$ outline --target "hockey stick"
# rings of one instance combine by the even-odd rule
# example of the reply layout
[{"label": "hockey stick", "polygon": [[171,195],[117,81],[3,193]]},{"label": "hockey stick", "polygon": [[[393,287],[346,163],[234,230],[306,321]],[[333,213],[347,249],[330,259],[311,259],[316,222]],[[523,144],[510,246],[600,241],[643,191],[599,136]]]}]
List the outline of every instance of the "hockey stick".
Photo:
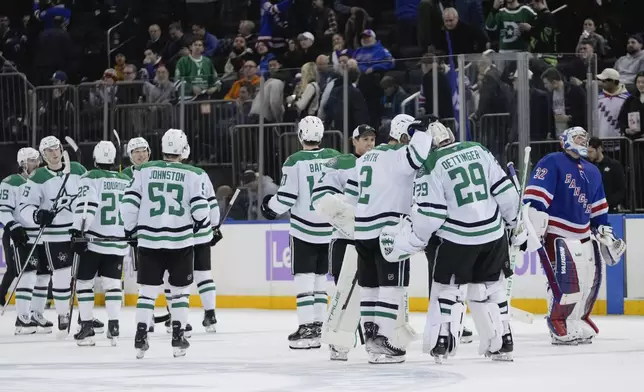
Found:
[{"label": "hockey stick", "polygon": [[[74,253],[72,269],[71,286],[71,294],[69,304],[70,311],[69,316],[69,321],[67,330],[67,334],[69,335],[73,318],[74,302],[74,297],[76,293],[77,276],[80,256],[76,253]],[[81,237],[84,237],[85,233],[85,226],[87,214],[88,202],[86,199],[83,208],[82,216],[81,221]]]},{"label": "hockey stick", "polygon": [[67,142],[74,152],[78,162],[81,163],[81,155],[79,152],[79,148],[75,141],[70,137],[66,135],[65,140]]},{"label": "hockey stick", "polygon": [[73,238],[71,241],[75,243],[91,243],[114,242],[128,242],[132,241],[132,238],[128,237],[113,237],[105,236],[107,237],[93,238],[89,238],[85,237],[81,238]]},{"label": "hockey stick", "polygon": [[123,155],[121,141],[120,137],[116,129],[113,129],[113,135],[114,135],[117,142],[117,152],[118,162],[119,172],[122,172],[122,161]]},{"label": "hockey stick", "polygon": [[[53,206],[50,211],[56,214],[59,201],[65,189],[66,184],[69,178],[71,166],[70,163],[68,151],[63,151],[62,156],[63,170],[64,178],[61,186],[54,200]],[[26,269],[26,265],[32,257],[37,245],[40,241],[46,227],[46,226],[41,227],[32,247],[25,260],[25,266],[20,271],[18,275],[13,289],[8,298],[11,299],[15,294],[18,284]],[[4,315],[9,301],[7,303],[0,312],[0,316]]]},{"label": "hockey stick", "polygon": [[[221,227],[227,218],[232,209],[233,206],[241,191],[238,187],[233,195],[230,202],[224,215],[220,220],[220,224],[219,227]],[[169,307],[170,303],[166,305],[167,314],[159,316],[154,316],[154,323],[156,324],[167,321],[171,318],[171,315]]]}]

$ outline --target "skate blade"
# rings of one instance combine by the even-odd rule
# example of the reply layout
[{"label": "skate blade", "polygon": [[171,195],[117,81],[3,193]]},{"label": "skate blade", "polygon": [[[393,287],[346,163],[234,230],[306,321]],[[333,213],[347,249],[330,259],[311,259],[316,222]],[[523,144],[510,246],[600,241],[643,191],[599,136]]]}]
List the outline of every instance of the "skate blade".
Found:
[{"label": "skate blade", "polygon": [[104,328],[94,328],[95,335],[96,334],[100,334],[104,333]]},{"label": "skate blade", "polygon": [[93,339],[87,338],[86,339],[78,340],[77,341],[77,345],[80,347],[86,347],[95,346],[95,342]]},{"label": "skate blade", "polygon": [[205,331],[208,333],[215,333],[216,331],[216,325],[214,324],[210,325],[205,327]]},{"label": "skate blade", "polygon": [[298,350],[310,349],[311,347],[311,341],[308,339],[300,339],[302,340],[293,341],[289,341],[289,346],[291,349]]},{"label": "skate blade", "polygon": [[332,361],[348,361],[348,357],[347,354],[331,354],[330,359]]},{"label": "skate blade", "polygon": [[473,342],[473,337],[469,336],[471,337],[461,337],[460,339],[460,343],[463,344],[468,344]]},{"label": "skate blade", "polygon": [[568,341],[562,341],[554,339],[551,342],[552,345],[557,346],[576,346],[580,343],[576,340]]},{"label": "skate blade", "polygon": [[37,329],[32,327],[17,327],[14,333],[14,335],[18,336],[21,335],[31,335],[36,333],[37,331]]},{"label": "skate blade", "polygon": [[321,348],[321,344],[319,339],[312,339],[309,344],[309,347],[313,349],[317,349]]},{"label": "skate blade", "polygon": [[373,353],[369,355],[369,363],[374,364],[384,364],[397,363],[401,363],[405,362],[406,359],[404,355],[402,356],[390,356],[383,354],[375,354]]},{"label": "skate blade", "polygon": [[136,356],[137,359],[141,359],[144,358],[145,354],[147,350],[148,349],[137,349]]},{"label": "skate blade", "polygon": [[514,362],[513,358],[512,353],[497,353],[495,354],[490,354],[489,357],[493,360],[491,361],[506,362]]},{"label": "skate blade", "polygon": [[39,334],[51,334],[53,331],[52,327],[37,327],[36,333]]},{"label": "skate blade", "polygon": [[173,349],[173,356],[176,358],[180,357],[184,357],[186,354],[187,348],[175,347]]},{"label": "skate blade", "polygon": [[441,364],[447,359],[447,355],[432,355],[436,364]]},{"label": "skate blade", "polygon": [[192,337],[191,332],[192,331],[184,331],[184,336],[187,340],[188,339]]},{"label": "skate blade", "polygon": [[583,339],[578,339],[577,342],[580,345],[587,345],[592,344],[592,338],[581,338]]}]

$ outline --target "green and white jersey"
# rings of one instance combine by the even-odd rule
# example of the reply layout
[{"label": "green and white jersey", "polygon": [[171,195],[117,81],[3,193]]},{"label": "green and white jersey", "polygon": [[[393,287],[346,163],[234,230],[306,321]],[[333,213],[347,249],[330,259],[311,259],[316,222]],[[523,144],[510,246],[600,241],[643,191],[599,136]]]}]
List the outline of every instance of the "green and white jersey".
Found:
[{"label": "green and white jersey", "polygon": [[192,166],[177,162],[157,161],[151,161],[134,168],[133,177],[125,193],[120,209],[125,229],[129,231],[136,230],[139,247],[153,249],[183,249],[194,245],[194,235],[193,230],[194,222],[203,221],[211,233],[209,218],[210,211],[206,195],[206,185],[203,181],[202,171]]},{"label": "green and white jersey", "polygon": [[4,178],[0,184],[0,225],[6,228],[11,221],[22,226],[22,219],[19,212],[19,205],[20,199],[28,179],[18,174],[14,174]]},{"label": "green and white jersey", "polygon": [[519,205],[519,195],[513,183],[493,156],[484,146],[474,142],[459,142],[440,148],[431,153],[423,166],[423,171],[416,180],[415,193],[416,204],[412,212],[413,231],[420,240],[428,241],[434,232],[440,237],[457,244],[474,245],[489,243],[502,237],[505,231],[504,219],[509,222],[516,218]]},{"label": "green and white jersey", "polygon": [[[62,170],[53,171],[45,166],[36,170],[27,181],[20,202],[20,213],[31,242],[35,241],[39,228],[34,220],[35,212],[40,209],[51,210],[64,180],[65,176]],[[86,169],[78,162],[71,162],[69,178],[58,201],[55,217],[51,225],[46,227],[41,238],[41,242],[70,242],[70,236],[69,231],[72,227],[74,217],[73,209],[79,194],[80,177],[86,173]]]},{"label": "green and white jersey", "polygon": [[530,36],[529,32],[523,33],[519,30],[519,23],[528,23],[534,27],[534,22],[536,18],[536,12],[527,6],[523,5],[515,9],[501,8],[497,12],[492,11],[488,16],[486,20],[486,29],[490,31],[495,31],[499,33],[499,51],[522,51],[527,52],[530,48]]},{"label": "green and white jersey", "polygon": [[[87,172],[81,177],[79,195],[75,208],[73,228],[79,230],[84,230],[87,238],[124,237],[124,228],[120,213],[120,203],[130,182],[129,178],[123,174],[113,171],[95,169]],[[126,256],[128,244],[122,242],[97,242],[87,244],[90,251],[102,254],[112,254],[120,256]],[[87,204],[87,212],[84,227],[81,228],[84,205]]]},{"label": "green and white jersey", "polygon": [[411,214],[413,182],[416,172],[427,158],[431,145],[431,140],[425,132],[415,132],[409,145],[399,144],[393,145],[383,144],[376,147],[358,159],[356,165],[356,171],[358,176],[359,192],[355,221],[355,240],[363,240],[378,238],[383,227],[397,224],[401,216]]},{"label": "green and white jersey", "polygon": [[290,210],[290,235],[308,243],[321,244],[330,242],[332,231],[332,226],[316,213],[312,205],[312,191],[322,176],[324,165],[331,159],[341,154],[336,150],[324,148],[320,149],[299,151],[287,158],[282,168],[282,177],[278,193],[271,198],[268,204],[269,208],[280,215]]},{"label": "green and white jersey", "polygon": [[131,165],[122,170],[122,172],[120,172],[128,178],[131,179],[133,178],[133,171],[135,166],[133,165]]},{"label": "green and white jersey", "polygon": [[[345,195],[345,200],[350,204],[355,206],[358,201],[358,190],[357,173],[355,169],[357,159],[355,155],[351,154],[344,154],[331,159],[324,165],[321,179],[318,182],[313,190],[312,197],[312,202],[314,202],[322,197],[326,194],[336,194],[341,193]],[[345,238],[337,230],[333,229],[333,238]]]},{"label": "green and white jersey", "polygon": [[194,244],[196,245],[209,243],[213,237],[212,227],[219,225],[220,217],[220,212],[216,197],[215,196],[215,191],[212,183],[207,173],[201,169],[196,167],[194,168],[201,171],[202,180],[205,185],[205,196],[209,206],[210,214],[210,225],[203,227],[195,233]]}]

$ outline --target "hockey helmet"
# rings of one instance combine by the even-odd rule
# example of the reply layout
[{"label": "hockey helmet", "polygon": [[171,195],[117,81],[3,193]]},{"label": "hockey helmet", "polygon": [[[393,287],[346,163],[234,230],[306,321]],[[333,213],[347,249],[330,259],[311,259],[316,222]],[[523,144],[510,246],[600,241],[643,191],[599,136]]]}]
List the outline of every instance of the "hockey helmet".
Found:
[{"label": "hockey helmet", "polygon": [[127,145],[127,153],[130,160],[132,161],[132,152],[140,148],[146,148],[148,152],[148,154],[152,154],[148,143],[143,137],[136,137],[131,139],[130,139]]},{"label": "hockey helmet", "polygon": [[389,137],[399,142],[401,142],[402,135],[410,136],[408,130],[409,125],[415,121],[414,117],[406,114],[399,114],[392,119],[390,129]]},{"label": "hockey helmet", "polygon": [[185,161],[186,160],[189,158],[191,150],[189,144],[186,144],[184,151],[182,154],[181,159]]},{"label": "hockey helmet", "polygon": [[301,142],[309,142],[318,143],[322,140],[324,131],[324,126],[321,119],[315,116],[306,116],[299,122],[298,127],[298,137]]},{"label": "hockey helmet", "polygon": [[95,164],[99,164],[110,165],[114,164],[116,157],[117,152],[115,147],[113,143],[109,141],[100,141],[94,148],[93,153],[93,157]]},{"label": "hockey helmet", "polygon": [[188,144],[186,135],[182,130],[178,129],[168,129],[163,136],[161,141],[163,154],[183,156],[187,145]]},{"label": "hockey helmet", "polygon": [[561,141],[561,145],[563,149],[567,151],[571,151],[576,153],[582,157],[586,157],[588,153],[587,146],[588,148],[588,136],[586,131],[582,127],[577,126],[569,128],[564,131],[560,137]]},{"label": "hockey helmet", "polygon": [[451,130],[440,122],[436,121],[429,124],[427,132],[432,139],[432,145],[436,148],[441,147],[441,144],[450,144],[455,142],[455,137]]},{"label": "hockey helmet", "polygon": [[39,151],[45,162],[49,163],[46,156],[45,151],[49,149],[57,149],[61,151],[61,155],[63,150],[62,145],[59,139],[54,136],[47,136],[40,141],[39,147]]},{"label": "hockey helmet", "polygon": [[17,154],[17,162],[20,167],[24,167],[29,160],[40,160],[40,153],[33,148],[29,147],[24,147],[19,150]]}]

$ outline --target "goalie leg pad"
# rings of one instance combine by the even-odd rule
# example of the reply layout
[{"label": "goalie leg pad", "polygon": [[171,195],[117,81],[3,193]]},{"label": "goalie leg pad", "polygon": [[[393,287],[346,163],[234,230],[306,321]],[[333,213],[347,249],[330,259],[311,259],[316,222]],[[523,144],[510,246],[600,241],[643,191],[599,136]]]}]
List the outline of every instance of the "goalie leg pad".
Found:
[{"label": "goalie leg pad", "polygon": [[467,285],[447,285],[436,282],[434,282],[431,289],[430,300],[423,340],[423,352],[431,354],[433,349],[437,346],[439,340],[439,336],[444,336],[448,337],[448,355],[455,355],[462,334],[465,309],[464,301],[467,293]]},{"label": "goalie leg pad", "polygon": [[468,285],[468,304],[475,324],[480,337],[479,354],[483,355],[496,352],[501,349],[503,342],[503,335],[510,333],[509,318],[510,320],[507,298],[502,280],[494,282],[478,283],[472,283]]}]

